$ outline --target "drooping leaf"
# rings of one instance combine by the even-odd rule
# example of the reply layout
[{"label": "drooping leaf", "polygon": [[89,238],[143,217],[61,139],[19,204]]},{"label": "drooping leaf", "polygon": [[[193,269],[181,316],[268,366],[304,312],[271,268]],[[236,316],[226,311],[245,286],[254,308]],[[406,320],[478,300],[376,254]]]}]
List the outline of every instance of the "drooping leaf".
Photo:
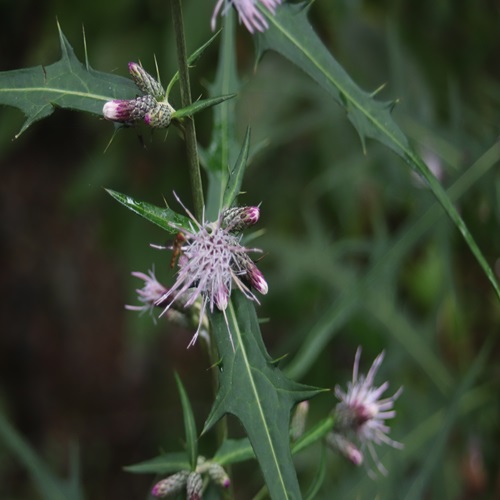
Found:
[{"label": "drooping leaf", "polygon": [[157,225],[171,234],[175,234],[179,231],[170,225],[171,224],[189,229],[189,219],[185,216],[181,215],[167,207],[161,208],[148,203],[136,200],[131,197],[109,189],[105,189],[113,198],[135,213],[143,217],[149,221]]},{"label": "drooping leaf", "polygon": [[220,383],[214,404],[205,424],[204,433],[227,413],[236,416],[241,422],[245,429],[264,476],[268,488],[272,498],[299,499],[301,495],[291,455],[289,440],[289,425],[291,409],[297,402],[311,398],[324,390],[300,384],[288,379],[275,365],[266,350],[261,335],[254,305],[239,292],[234,292],[229,306],[226,312],[234,343],[234,351],[230,340],[223,314],[217,311],[211,315],[211,324],[221,360],[220,369]]},{"label": "drooping leaf", "polygon": [[414,151],[405,135],[390,114],[395,102],[378,102],[368,93],[362,90],[350,77],[317,36],[307,18],[308,8],[303,4],[284,3],[276,11],[276,16],[272,14],[259,3],[259,8],[269,23],[269,29],[255,37],[259,57],[267,50],[273,50],[281,54],[299,67],[321,86],[337,103],[345,109],[348,117],[358,132],[364,148],[366,138],[372,138],[384,144],[404,160],[409,166],[423,177],[437,199],[463,236],[466,242],[500,298],[500,288],[490,267],[470,232],[441,185],[420,157]]},{"label": "drooping leaf", "polygon": [[142,474],[148,474],[152,473],[157,474],[167,474],[190,469],[190,463],[186,452],[180,452],[178,453],[166,453],[152,459],[141,462],[140,463],[124,467],[127,472]]},{"label": "drooping leaf", "polygon": [[16,138],[35,122],[51,115],[56,107],[78,110],[102,115],[102,109],[105,102],[114,99],[133,99],[139,92],[132,80],[112,74],[96,71],[88,63],[84,64],[78,60],[71,46],[58,25],[61,50],[61,60],[48,66],[40,66],[10,71],[0,72],[0,104],[17,107],[26,115],[26,120]]},{"label": "drooping leaf", "polygon": [[183,410],[183,414],[186,439],[186,445],[187,453],[191,467],[191,470],[195,470],[198,456],[198,448],[196,427],[194,417],[189,399],[181,380],[177,373],[175,373],[175,378],[180,397]]}]

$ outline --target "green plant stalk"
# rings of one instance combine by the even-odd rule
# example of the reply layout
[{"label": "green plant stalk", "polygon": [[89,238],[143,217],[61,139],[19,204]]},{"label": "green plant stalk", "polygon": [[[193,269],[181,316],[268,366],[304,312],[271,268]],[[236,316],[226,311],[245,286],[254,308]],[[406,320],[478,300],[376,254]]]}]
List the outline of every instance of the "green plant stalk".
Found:
[{"label": "green plant stalk", "polygon": [[[172,20],[175,34],[179,74],[181,105],[184,108],[192,104],[190,86],[184,28],[181,0],[171,0]],[[197,145],[196,133],[194,119],[188,118],[184,123],[184,131],[186,143],[188,160],[188,168],[190,177],[194,208],[194,212],[197,219],[201,221],[203,215],[204,205],[204,199]]]}]

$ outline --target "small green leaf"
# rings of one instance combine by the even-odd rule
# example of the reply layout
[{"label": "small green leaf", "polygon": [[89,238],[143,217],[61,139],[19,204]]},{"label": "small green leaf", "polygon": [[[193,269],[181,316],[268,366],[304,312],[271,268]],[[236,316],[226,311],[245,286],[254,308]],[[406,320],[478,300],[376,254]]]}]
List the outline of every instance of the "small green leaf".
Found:
[{"label": "small green leaf", "polygon": [[102,115],[102,109],[105,102],[115,99],[132,99],[138,94],[138,90],[132,80],[115,75],[96,71],[87,64],[81,63],[76,57],[74,51],[58,25],[62,56],[59,61],[48,66],[39,66],[11,71],[0,72],[0,104],[16,107],[23,111],[27,118],[16,138],[20,135],[33,123],[52,114],[56,107],[78,110]]},{"label": "small green leaf", "polygon": [[[168,207],[162,208],[149,204],[149,203],[136,200],[131,197],[109,189],[105,189],[111,196],[130,210],[172,234],[178,233],[178,227],[190,228],[188,218],[175,212]],[[177,227],[172,227],[173,224]]]},{"label": "small green leaf", "polygon": [[236,440],[230,439],[224,441],[222,445],[218,450],[213,458],[213,461],[219,463],[220,465],[231,464],[256,458],[248,438],[245,438]]},{"label": "small green leaf", "polygon": [[183,470],[190,470],[190,463],[187,454],[183,451],[178,453],[166,453],[152,459],[147,460],[134,465],[126,466],[123,469],[128,472],[132,473],[145,474],[155,473],[156,474],[165,474],[172,473]]},{"label": "small green leaf", "polygon": [[183,412],[185,430],[187,455],[191,466],[191,470],[195,470],[198,456],[198,447],[196,427],[195,421],[190,402],[187,394],[180,378],[176,372],[175,374],[175,378],[181,401]]},{"label": "small green leaf", "polygon": [[171,119],[180,119],[185,117],[194,115],[194,114],[210,107],[215,106],[227,100],[234,98],[237,94],[227,94],[229,95],[224,95],[201,100],[199,100],[184,108],[175,111],[172,115]]},{"label": "small green leaf", "polygon": [[204,433],[227,413],[234,415],[240,420],[245,429],[264,476],[269,492],[273,498],[300,499],[301,495],[291,455],[289,440],[289,425],[291,408],[298,402],[312,397],[325,390],[303,385],[290,380],[275,366],[266,350],[261,337],[258,320],[253,304],[239,292],[233,292],[231,301],[226,311],[235,349],[230,341],[226,323],[222,312],[214,312],[211,316],[211,324],[221,360],[220,384],[214,405],[204,427]]},{"label": "small green leaf", "polygon": [[228,208],[233,204],[240,191],[248,157],[250,146],[250,129],[248,126],[243,145],[235,165],[231,171],[229,177],[224,194],[223,207]]},{"label": "small green leaf", "polygon": [[[190,56],[189,56],[187,61],[189,68],[193,65],[203,53],[212,43],[218,36],[222,30],[219,30],[204,44],[200,47]],[[168,85],[166,90],[166,94],[165,98],[167,99],[173,86],[179,79],[179,72],[177,71],[172,78]]]}]

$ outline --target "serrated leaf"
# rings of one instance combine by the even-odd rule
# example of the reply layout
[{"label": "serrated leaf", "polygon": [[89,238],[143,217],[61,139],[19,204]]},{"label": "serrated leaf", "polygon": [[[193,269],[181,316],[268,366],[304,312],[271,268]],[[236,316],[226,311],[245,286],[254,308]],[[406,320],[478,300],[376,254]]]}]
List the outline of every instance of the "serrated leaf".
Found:
[{"label": "serrated leaf", "polygon": [[460,216],[443,188],[420,157],[413,151],[405,135],[393,119],[390,112],[395,102],[382,102],[374,100],[371,94],[364,91],[355,83],[327,49],[314,31],[307,18],[308,8],[303,4],[285,3],[276,9],[276,16],[272,14],[259,3],[258,8],[268,21],[269,29],[255,37],[259,58],[267,50],[273,50],[281,54],[302,69],[313,79],[340,105],[346,110],[348,117],[356,129],[364,146],[366,138],[372,138],[384,144],[399,156],[426,180],[434,195],[441,204],[462,235],[495,290],[500,299],[500,288],[492,271],[470,232]]},{"label": "serrated leaf", "polygon": [[189,399],[181,380],[177,373],[175,373],[175,378],[181,401],[183,412],[186,440],[186,446],[188,458],[191,466],[190,469],[195,471],[198,455],[198,448],[196,427],[194,417]]},{"label": "serrated leaf", "polygon": [[165,230],[171,234],[177,234],[178,230],[170,225],[173,224],[178,227],[190,228],[188,218],[174,211],[167,207],[163,208],[158,207],[149,203],[136,200],[131,197],[107,188],[106,190],[113,198],[132,211]]},{"label": "serrated leaf", "polygon": [[51,115],[56,107],[78,110],[102,115],[102,109],[105,102],[114,99],[132,99],[138,94],[138,90],[132,80],[112,74],[105,73],[94,70],[90,65],[81,63],[75,55],[74,51],[58,25],[61,49],[61,59],[57,62],[45,67],[41,66],[4,72],[0,72],[0,104],[17,107],[27,116],[26,120],[16,138],[35,122]]},{"label": "serrated leaf", "polygon": [[261,337],[258,321],[253,304],[239,292],[234,292],[230,303],[226,311],[234,343],[234,351],[230,340],[223,314],[217,311],[211,315],[211,324],[221,360],[220,369],[220,384],[214,404],[205,424],[204,433],[227,413],[236,416],[243,425],[263,473],[268,488],[272,498],[299,499],[301,495],[291,455],[289,440],[289,425],[291,409],[297,402],[311,398],[324,390],[300,384],[289,379],[275,366],[266,350]]},{"label": "serrated leaf", "polygon": [[248,126],[243,145],[235,165],[229,174],[229,178],[224,192],[223,207],[228,208],[233,204],[240,191],[246,166],[248,158],[250,146],[250,129]]},{"label": "serrated leaf", "polygon": [[166,453],[152,459],[128,466],[125,466],[123,469],[128,472],[134,473],[145,474],[155,473],[156,474],[167,474],[177,472],[183,470],[190,470],[190,463],[187,454],[184,452],[180,452],[176,453]]},{"label": "serrated leaf", "polygon": [[206,99],[201,99],[184,108],[179,109],[172,114],[172,119],[180,119],[194,114],[207,108],[215,106],[236,96],[236,94],[230,94],[226,95],[223,95]]}]

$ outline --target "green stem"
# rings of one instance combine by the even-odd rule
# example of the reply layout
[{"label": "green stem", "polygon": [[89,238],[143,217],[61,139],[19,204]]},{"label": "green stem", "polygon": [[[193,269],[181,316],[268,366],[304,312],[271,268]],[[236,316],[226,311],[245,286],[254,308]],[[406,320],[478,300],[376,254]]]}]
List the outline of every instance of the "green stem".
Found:
[{"label": "green stem", "polygon": [[[194,120],[189,116],[184,123],[184,128],[188,160],[188,168],[190,177],[195,216],[201,223],[204,207],[204,199],[197,145],[195,125]],[[185,39],[181,0],[171,0],[172,18],[176,41],[180,88],[181,104],[183,108],[192,104]]]}]

